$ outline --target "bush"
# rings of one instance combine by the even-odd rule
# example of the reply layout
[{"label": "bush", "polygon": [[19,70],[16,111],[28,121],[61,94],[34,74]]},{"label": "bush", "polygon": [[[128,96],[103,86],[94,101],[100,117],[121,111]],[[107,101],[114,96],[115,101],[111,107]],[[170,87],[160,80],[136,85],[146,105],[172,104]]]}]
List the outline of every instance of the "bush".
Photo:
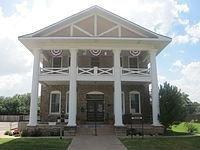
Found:
[{"label": "bush", "polygon": [[28,134],[28,130],[26,129],[25,129],[23,130],[22,130],[21,135],[22,137],[26,137],[30,134]]},{"label": "bush", "polygon": [[194,127],[196,126],[192,123],[194,122],[185,122],[185,124],[184,124],[187,129],[188,132],[191,133],[197,132],[197,127]]},{"label": "bush", "polygon": [[42,133],[40,129],[34,129],[30,134],[30,136],[36,137],[41,136],[42,136]]},{"label": "bush", "polygon": [[11,136],[14,134],[11,132],[10,131],[8,135]]},{"label": "bush", "polygon": [[4,135],[9,135],[10,131],[5,131]]}]

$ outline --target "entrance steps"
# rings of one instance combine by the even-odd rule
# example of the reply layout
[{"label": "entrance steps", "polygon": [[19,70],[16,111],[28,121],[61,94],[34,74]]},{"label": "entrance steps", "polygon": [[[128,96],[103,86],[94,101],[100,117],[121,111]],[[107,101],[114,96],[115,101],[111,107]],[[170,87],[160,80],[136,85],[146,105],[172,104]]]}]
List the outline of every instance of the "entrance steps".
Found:
[{"label": "entrance steps", "polygon": [[[88,124],[86,125],[79,125],[77,128],[77,135],[95,135],[95,125],[93,124]],[[114,132],[114,127],[113,125],[109,125],[97,124],[96,127],[97,135],[112,135],[116,134]]]}]

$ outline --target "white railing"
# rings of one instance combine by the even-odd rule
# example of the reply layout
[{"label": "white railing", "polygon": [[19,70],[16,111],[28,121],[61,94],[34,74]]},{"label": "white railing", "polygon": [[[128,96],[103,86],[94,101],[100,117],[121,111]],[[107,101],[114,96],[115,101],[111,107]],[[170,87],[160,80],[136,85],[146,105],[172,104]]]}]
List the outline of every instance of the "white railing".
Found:
[{"label": "white railing", "polygon": [[79,66],[77,70],[79,76],[80,75],[113,75],[113,68],[100,68],[96,67],[90,68],[79,68]]},{"label": "white railing", "polygon": [[56,67],[52,68],[46,67],[48,68],[40,68],[40,74],[43,75],[53,74],[58,75],[58,74],[61,75],[65,75],[69,74],[69,68],[54,68]]},{"label": "white railing", "polygon": [[146,75],[144,76],[149,75],[150,75],[150,69],[148,68],[122,68],[122,75]]}]

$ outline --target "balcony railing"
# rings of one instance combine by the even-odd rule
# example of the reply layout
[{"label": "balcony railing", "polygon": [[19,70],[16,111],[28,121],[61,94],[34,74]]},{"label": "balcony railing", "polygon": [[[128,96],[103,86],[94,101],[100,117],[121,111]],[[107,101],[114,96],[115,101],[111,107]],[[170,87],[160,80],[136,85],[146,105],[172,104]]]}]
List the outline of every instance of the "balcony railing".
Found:
[{"label": "balcony railing", "polygon": [[113,75],[113,68],[100,68],[96,67],[90,68],[79,68],[79,66],[77,70],[79,76],[80,75]]},{"label": "balcony railing", "polygon": [[140,75],[145,76],[150,75],[150,69],[148,68],[122,68],[122,75]]},{"label": "balcony railing", "polygon": [[49,68],[40,68],[40,74],[43,75],[47,75],[51,74],[56,75],[65,75],[69,74],[69,68],[57,68],[53,67],[55,68],[51,68],[47,67]]},{"label": "balcony railing", "polygon": [[[77,67],[77,71],[78,75],[83,75],[100,76],[107,75],[111,76],[114,75],[114,68],[97,68],[99,67],[87,68]],[[123,76],[129,75],[132,76],[137,75],[142,76],[146,76],[150,75],[150,69],[148,68],[121,68],[121,72]],[[40,68],[40,75],[68,75],[69,73],[69,67],[67,68],[57,68],[48,67],[44,68]]]}]

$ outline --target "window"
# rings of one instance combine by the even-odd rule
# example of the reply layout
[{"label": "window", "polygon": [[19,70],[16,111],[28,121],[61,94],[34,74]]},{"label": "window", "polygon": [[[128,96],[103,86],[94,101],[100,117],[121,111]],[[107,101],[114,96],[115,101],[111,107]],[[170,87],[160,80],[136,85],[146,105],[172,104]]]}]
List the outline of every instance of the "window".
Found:
[{"label": "window", "polygon": [[69,112],[69,92],[70,91],[66,92],[66,114],[70,113]]},{"label": "window", "polygon": [[52,93],[51,91],[50,98],[50,113],[52,114],[56,114],[60,113],[61,98],[61,92],[57,91],[53,91]]},{"label": "window", "polygon": [[120,60],[120,67],[123,67],[123,57],[121,55]]},{"label": "window", "polygon": [[60,68],[62,65],[62,57],[53,57],[53,59],[52,63],[54,68]]},{"label": "window", "polygon": [[91,57],[91,67],[99,67],[100,66],[99,57]]},{"label": "window", "polygon": [[125,95],[123,91],[121,94],[122,106],[122,114],[125,114]]},{"label": "window", "polygon": [[140,102],[140,93],[136,91],[132,91],[129,93],[130,105],[130,113],[133,114],[137,113],[141,113]]},{"label": "window", "polygon": [[129,68],[138,68],[138,57],[129,57]]}]

